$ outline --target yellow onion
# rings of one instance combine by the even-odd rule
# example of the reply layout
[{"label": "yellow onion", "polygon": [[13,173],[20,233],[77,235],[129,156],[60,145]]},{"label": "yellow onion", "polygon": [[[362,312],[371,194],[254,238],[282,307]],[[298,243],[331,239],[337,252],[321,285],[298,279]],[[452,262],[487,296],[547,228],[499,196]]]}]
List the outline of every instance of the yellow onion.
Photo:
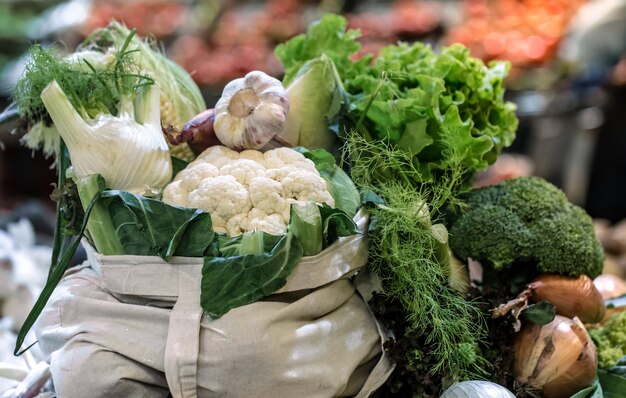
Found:
[{"label": "yellow onion", "polygon": [[557,315],[553,321],[546,325],[526,324],[515,338],[514,347],[515,354],[514,367],[514,373],[516,381],[520,385],[540,390],[545,398],[552,398],[569,397],[582,389],[591,385],[596,375],[597,363],[597,355],[595,346],[581,321],[576,317],[572,319]]},{"label": "yellow onion", "polygon": [[603,319],[605,312],[605,307],[603,298],[591,279],[585,275],[578,277],[573,277],[551,274],[542,274],[535,279],[529,286],[532,292],[531,299],[534,301],[547,301],[555,306],[557,314],[570,318],[577,317],[584,323],[594,323],[599,322]]}]

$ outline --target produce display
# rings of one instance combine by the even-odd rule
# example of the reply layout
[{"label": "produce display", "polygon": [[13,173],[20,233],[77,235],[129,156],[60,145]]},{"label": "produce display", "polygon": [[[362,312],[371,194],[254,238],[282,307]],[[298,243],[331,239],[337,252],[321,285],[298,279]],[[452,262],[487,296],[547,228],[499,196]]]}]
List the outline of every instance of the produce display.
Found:
[{"label": "produce display", "polygon": [[450,30],[447,35],[447,42],[459,42],[469,47],[476,56],[486,60],[497,59],[507,59],[517,68],[530,67],[543,64],[549,61],[553,58],[561,40],[565,35],[570,20],[584,3],[584,1],[564,1],[560,0],[540,1],[531,0],[517,1],[504,0],[493,3],[488,1],[480,0],[471,0],[464,3],[464,10],[467,16],[463,24]]},{"label": "produce display", "polygon": [[[274,50],[283,70],[282,77],[261,69],[241,72],[223,87],[218,101],[206,104],[191,76],[134,31],[114,22],[92,33],[72,54],[62,55],[57,49],[33,45],[30,60],[13,94],[28,133],[24,143],[54,156],[57,173],[57,224],[50,271],[45,286],[18,334],[14,353],[24,353],[27,334],[34,330],[42,350],[51,357],[50,374],[58,396],[236,396],[511,397],[612,397],[626,383],[623,298],[600,287],[606,257],[592,219],[555,186],[540,177],[523,176],[476,188],[476,180],[515,140],[518,124],[514,105],[505,99],[504,84],[511,64],[500,60],[485,64],[460,43],[435,51],[424,42],[387,44],[374,54],[363,50],[359,34],[342,15],[325,14],[302,33],[280,43]],[[69,262],[82,241],[88,255],[87,263],[72,269]]]}]

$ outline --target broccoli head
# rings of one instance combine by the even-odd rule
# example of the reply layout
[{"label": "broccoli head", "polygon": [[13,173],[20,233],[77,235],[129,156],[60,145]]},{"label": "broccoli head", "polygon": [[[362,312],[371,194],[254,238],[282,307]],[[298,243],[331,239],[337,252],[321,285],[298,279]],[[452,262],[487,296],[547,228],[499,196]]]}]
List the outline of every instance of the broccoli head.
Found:
[{"label": "broccoli head", "polygon": [[592,219],[583,209],[570,203],[564,192],[542,178],[536,177],[521,177],[503,181],[494,185],[472,190],[466,198],[468,206],[463,213],[454,220],[450,229],[449,245],[455,255],[461,258],[469,257],[491,266],[496,270],[512,269],[517,266],[531,264],[535,266],[537,272],[553,273],[576,276],[585,274],[593,278],[600,274],[603,266],[604,252],[595,235]]}]

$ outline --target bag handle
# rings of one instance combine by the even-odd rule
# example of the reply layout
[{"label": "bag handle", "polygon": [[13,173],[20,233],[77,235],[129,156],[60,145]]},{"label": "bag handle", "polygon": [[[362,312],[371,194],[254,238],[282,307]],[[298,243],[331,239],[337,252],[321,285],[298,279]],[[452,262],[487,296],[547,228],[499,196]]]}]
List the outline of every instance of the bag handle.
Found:
[{"label": "bag handle", "polygon": [[200,279],[195,271],[195,267],[178,267],[179,296],[171,312],[165,351],[164,368],[167,382],[173,398],[197,398],[198,357],[200,346],[200,327],[203,311],[200,305]]}]

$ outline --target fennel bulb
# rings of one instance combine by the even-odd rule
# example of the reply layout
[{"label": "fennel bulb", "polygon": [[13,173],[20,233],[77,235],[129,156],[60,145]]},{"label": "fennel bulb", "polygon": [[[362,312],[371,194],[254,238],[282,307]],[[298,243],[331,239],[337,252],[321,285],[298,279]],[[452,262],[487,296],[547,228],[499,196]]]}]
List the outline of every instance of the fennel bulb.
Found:
[{"label": "fennel bulb", "polygon": [[129,97],[122,97],[118,116],[107,114],[101,114],[90,120],[85,120],[73,106],[57,82],[53,81],[42,91],[41,98],[56,127],[67,146],[74,171],[78,179],[93,174],[100,174],[105,180],[108,188],[128,191],[141,194],[158,192],[172,179],[172,165],[168,147],[161,129],[159,101],[159,88],[148,85],[138,97],[135,105]]}]

